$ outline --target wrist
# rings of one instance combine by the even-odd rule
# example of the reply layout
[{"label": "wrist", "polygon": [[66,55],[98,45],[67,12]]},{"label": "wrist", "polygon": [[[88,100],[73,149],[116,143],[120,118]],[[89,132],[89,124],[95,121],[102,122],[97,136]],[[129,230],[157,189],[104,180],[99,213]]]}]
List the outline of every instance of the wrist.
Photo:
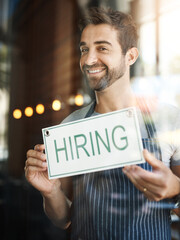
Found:
[{"label": "wrist", "polygon": [[177,193],[173,198],[173,202],[174,200],[175,206],[176,208],[180,208],[180,180],[176,175],[177,179]]},{"label": "wrist", "polygon": [[172,198],[176,198],[179,194],[180,196],[180,178],[178,176],[174,175],[175,179],[174,183],[173,184],[174,187],[172,188],[173,192]]},{"label": "wrist", "polygon": [[52,185],[51,188],[46,191],[41,191],[41,196],[42,194],[43,198],[47,199],[51,199],[55,198],[57,194],[61,191],[61,182],[59,180],[55,181]]}]

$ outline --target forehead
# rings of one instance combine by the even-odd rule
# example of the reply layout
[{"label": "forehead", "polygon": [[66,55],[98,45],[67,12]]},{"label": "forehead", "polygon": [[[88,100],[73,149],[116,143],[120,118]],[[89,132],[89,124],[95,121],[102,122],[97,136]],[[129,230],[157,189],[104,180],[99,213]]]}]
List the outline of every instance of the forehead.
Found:
[{"label": "forehead", "polygon": [[96,25],[90,24],[86,26],[82,33],[81,38],[81,42],[85,42],[86,44],[90,44],[96,42],[105,40],[111,43],[112,45],[117,44],[119,45],[117,34],[117,30],[115,29],[111,26],[107,24],[102,24]]}]

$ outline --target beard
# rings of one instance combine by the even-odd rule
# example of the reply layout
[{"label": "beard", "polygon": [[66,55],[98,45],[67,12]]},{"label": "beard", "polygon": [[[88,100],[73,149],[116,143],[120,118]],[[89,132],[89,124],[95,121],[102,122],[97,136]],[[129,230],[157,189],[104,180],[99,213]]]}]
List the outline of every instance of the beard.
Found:
[{"label": "beard", "polygon": [[[124,61],[121,61],[121,63],[118,67],[111,69],[110,69],[104,64],[84,65],[83,68],[83,72],[88,83],[91,89],[98,92],[102,91],[108,87],[110,86],[124,75],[125,71],[125,65]],[[90,70],[94,68],[98,68],[99,67],[106,69],[104,75],[100,77],[96,76],[88,76],[87,71],[88,70]]]}]

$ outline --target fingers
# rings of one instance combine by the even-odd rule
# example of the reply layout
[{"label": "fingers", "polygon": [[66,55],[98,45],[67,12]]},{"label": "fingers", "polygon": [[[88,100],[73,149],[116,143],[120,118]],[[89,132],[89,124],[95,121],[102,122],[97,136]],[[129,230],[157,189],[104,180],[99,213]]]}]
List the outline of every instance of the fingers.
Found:
[{"label": "fingers", "polygon": [[34,150],[42,152],[46,149],[45,148],[44,144],[38,144],[34,146]]},{"label": "fingers", "polygon": [[154,174],[152,173],[147,171],[137,166],[131,166],[128,168],[124,168],[123,171],[125,174],[134,185],[137,189],[144,193],[145,196],[150,200],[155,200],[155,196],[157,196],[157,200],[159,196],[159,190],[161,186],[162,185],[158,182],[155,182],[155,185],[154,182],[152,180],[148,182],[142,178],[142,175],[144,175],[144,173],[148,175],[149,174]]},{"label": "fingers", "polygon": [[123,168],[123,172],[127,175],[128,178],[137,182],[141,185],[144,186],[144,182],[145,183],[149,185],[154,185],[161,186],[162,179],[160,175],[157,175],[153,173],[155,172],[151,172],[144,169],[139,166],[135,165],[131,165],[133,166],[127,166]]},{"label": "fingers", "polygon": [[31,157],[26,160],[26,165],[25,163],[26,168],[32,166],[42,168],[46,168],[47,167],[47,163],[44,161],[42,161],[38,159],[32,158]]},{"label": "fingers", "polygon": [[44,144],[43,146],[37,145],[36,145],[33,151],[33,149],[28,150],[27,153],[27,159],[29,158],[33,158],[38,159],[42,161],[45,161],[46,159],[46,154],[43,152],[44,148]]},{"label": "fingers", "polygon": [[25,167],[24,169],[27,174],[28,169],[29,170],[34,171],[45,171],[47,168],[46,158],[46,154],[44,153],[43,152],[45,148],[44,145],[36,145],[34,148],[27,151],[27,159],[25,163]]},{"label": "fingers", "polygon": [[153,154],[151,154],[148,150],[144,149],[143,152],[144,159],[154,168],[157,169],[155,168],[160,168],[163,164],[160,160],[156,159]]},{"label": "fingers", "polygon": [[149,185],[153,184],[152,185],[160,186],[163,184],[164,172],[168,171],[167,170],[166,168],[167,168],[162,162],[154,157],[153,154],[152,154],[145,149],[144,151],[143,149],[143,154],[146,161],[152,166],[153,170],[152,172],[148,171],[144,169],[139,166],[135,165],[129,166],[124,167],[124,172],[129,173],[129,177],[133,176],[137,181],[141,183],[142,180],[142,186],[146,181]]},{"label": "fingers", "polygon": [[[144,193],[144,194],[148,199],[158,201],[170,195],[171,188],[170,190],[168,186],[173,186],[173,184],[169,184],[167,183],[172,181],[172,173],[169,168],[166,167],[162,162],[158,160],[150,153],[146,150],[143,151],[143,152],[145,160],[152,166],[153,170],[152,172],[148,171],[144,169],[139,166],[133,165],[135,166],[128,166],[124,167],[123,171],[130,180],[135,186],[138,189]],[[163,180],[166,179],[166,181]]]}]

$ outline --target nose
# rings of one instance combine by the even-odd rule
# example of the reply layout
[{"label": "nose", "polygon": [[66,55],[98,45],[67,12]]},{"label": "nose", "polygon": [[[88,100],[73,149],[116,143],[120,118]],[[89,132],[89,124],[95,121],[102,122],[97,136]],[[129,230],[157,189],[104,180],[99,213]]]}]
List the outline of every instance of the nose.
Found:
[{"label": "nose", "polygon": [[90,51],[86,54],[84,63],[87,65],[92,65],[96,63],[97,61],[97,55],[95,51],[91,50],[88,50]]}]

